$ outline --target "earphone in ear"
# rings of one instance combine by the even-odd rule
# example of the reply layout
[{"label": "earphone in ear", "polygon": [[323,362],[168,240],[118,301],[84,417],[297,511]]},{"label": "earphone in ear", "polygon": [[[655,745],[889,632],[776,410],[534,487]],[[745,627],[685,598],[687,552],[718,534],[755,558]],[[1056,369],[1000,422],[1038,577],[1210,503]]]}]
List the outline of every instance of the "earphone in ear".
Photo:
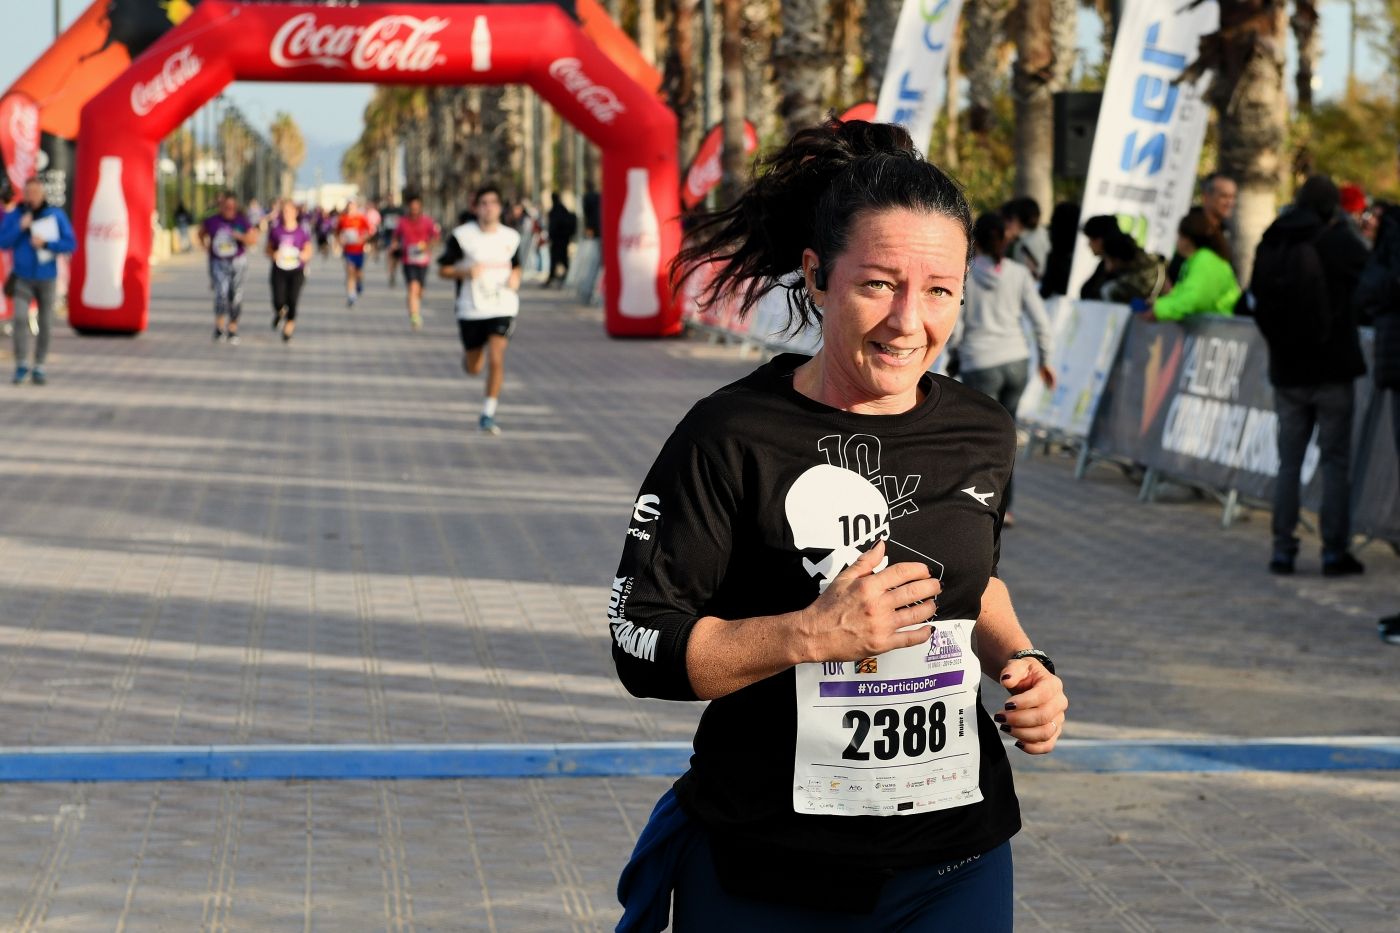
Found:
[{"label": "earphone in ear", "polygon": [[819,265],[813,268],[813,279],[816,290],[825,291],[828,286],[827,274],[823,266]]}]

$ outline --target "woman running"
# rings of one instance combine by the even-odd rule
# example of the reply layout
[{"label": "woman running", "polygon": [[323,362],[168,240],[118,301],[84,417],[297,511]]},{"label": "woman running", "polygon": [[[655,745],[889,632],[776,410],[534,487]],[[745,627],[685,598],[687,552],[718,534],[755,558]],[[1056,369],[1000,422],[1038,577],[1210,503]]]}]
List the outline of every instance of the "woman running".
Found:
[{"label": "woman running", "polygon": [[246,277],[248,258],[245,250],[255,246],[259,238],[259,232],[242,211],[236,194],[230,191],[221,195],[219,211],[204,220],[199,231],[199,238],[209,257],[209,270],[214,297],[215,325],[212,338],[216,342],[226,337],[228,344],[239,344],[238,325],[242,307],[243,285]]},{"label": "woman running", "polygon": [[289,198],[282,201],[278,218],[270,228],[267,244],[267,255],[272,259],[271,286],[273,310],[272,329],[281,328],[283,342],[290,342],[295,331],[299,297],[305,282],[305,271],[313,253],[313,241],[305,227],[300,223],[297,206]]},{"label": "woman running", "polygon": [[[959,186],[919,156],[906,132],[897,126],[833,122],[797,133],[731,208],[703,219],[677,261],[680,277],[712,260],[712,299],[734,294],[745,311],[772,287],[785,286],[794,327],[821,327],[822,344],[815,356],[782,355],[696,404],[665,443],[636,500],[608,612],[618,676],[633,695],[709,702],[696,733],[691,768],[660,801],[620,882],[626,930],[660,930],[674,888],[673,930],[1009,931],[1012,927],[1011,839],[1021,824],[1002,732],[1030,755],[1050,752],[1061,733],[1067,701],[1053,666],[1022,630],[997,570],[1003,505],[1016,451],[1013,421],[994,399],[929,371],[956,323],[970,254],[970,209]],[[991,717],[980,702],[983,673],[1010,693]]]}]

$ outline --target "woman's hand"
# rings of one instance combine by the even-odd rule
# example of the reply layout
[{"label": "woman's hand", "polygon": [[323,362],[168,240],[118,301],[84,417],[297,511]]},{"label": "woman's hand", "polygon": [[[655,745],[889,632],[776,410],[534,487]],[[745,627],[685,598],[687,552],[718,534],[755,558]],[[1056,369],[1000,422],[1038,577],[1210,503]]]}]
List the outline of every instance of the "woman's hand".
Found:
[{"label": "woman's hand", "polygon": [[808,608],[797,614],[797,625],[803,644],[802,656],[805,661],[854,661],[922,643],[929,637],[925,627],[903,633],[899,629],[930,621],[937,611],[934,599],[941,591],[941,584],[931,576],[929,567],[921,563],[909,562],[891,565],[877,573],[875,569],[885,557],[885,544],[882,539],[835,577],[825,592]]},{"label": "woman's hand", "polygon": [[1029,754],[1046,754],[1053,750],[1063,730],[1068,702],[1061,679],[1047,670],[1039,661],[1031,657],[1008,661],[1001,671],[1000,682],[1012,693],[1003,711],[993,716],[1003,730],[1017,739],[1016,746]]},{"label": "woman's hand", "polygon": [[1039,368],[1039,376],[1047,390],[1053,390],[1057,382],[1056,376],[1053,369],[1047,365],[1041,365]]}]

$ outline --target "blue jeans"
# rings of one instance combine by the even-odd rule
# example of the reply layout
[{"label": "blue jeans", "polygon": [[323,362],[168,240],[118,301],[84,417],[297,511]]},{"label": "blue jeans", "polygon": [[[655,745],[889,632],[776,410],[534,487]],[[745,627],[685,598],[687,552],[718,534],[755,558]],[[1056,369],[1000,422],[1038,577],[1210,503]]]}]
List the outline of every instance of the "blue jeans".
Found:
[{"label": "blue jeans", "polygon": [[977,931],[981,933],[1010,933],[1013,927],[1013,870],[1010,842],[980,856],[949,864],[898,870],[882,889],[875,911],[869,914],[833,913],[785,906],[729,895],[721,886],[715,870],[708,834],[702,832],[677,870],[672,930],[676,933],[707,933],[757,930],[820,933],[940,933],[947,931]]}]

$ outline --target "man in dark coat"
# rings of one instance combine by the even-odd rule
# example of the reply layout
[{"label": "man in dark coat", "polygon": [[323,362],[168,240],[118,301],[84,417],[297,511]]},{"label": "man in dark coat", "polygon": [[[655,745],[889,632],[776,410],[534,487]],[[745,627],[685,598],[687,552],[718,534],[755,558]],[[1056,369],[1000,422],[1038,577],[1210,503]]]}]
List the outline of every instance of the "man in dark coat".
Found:
[{"label": "man in dark coat", "polygon": [[577,232],[578,222],[576,215],[564,205],[559,192],[553,192],[552,197],[552,205],[547,216],[547,229],[551,263],[549,275],[544,287],[548,287],[557,280],[562,287],[569,271],[569,244]]},{"label": "man in dark coat", "polygon": [[1323,542],[1322,573],[1328,577],[1363,573],[1365,567],[1350,554],[1351,448],[1356,379],[1365,373],[1352,294],[1367,260],[1367,250],[1349,230],[1340,214],[1338,190],[1329,177],[1319,175],[1309,178],[1297,191],[1294,203],[1266,231],[1257,250],[1251,285],[1254,315],[1269,348],[1269,379],[1274,387],[1280,464],[1273,500],[1273,555],[1268,569],[1277,574],[1292,574],[1299,543],[1295,533],[1298,518],[1301,469],[1310,439],[1316,426],[1323,474],[1323,499],[1319,519]]},{"label": "man in dark coat", "polygon": [[[1400,456],[1400,205],[1378,203],[1371,208],[1380,213],[1375,245],[1356,289],[1354,299],[1358,313],[1363,320],[1373,320],[1375,325],[1374,366],[1373,376],[1378,391],[1387,391],[1393,422],[1394,443]],[[1391,644],[1400,645],[1400,613],[1380,619],[1378,627],[1381,639]]]}]

